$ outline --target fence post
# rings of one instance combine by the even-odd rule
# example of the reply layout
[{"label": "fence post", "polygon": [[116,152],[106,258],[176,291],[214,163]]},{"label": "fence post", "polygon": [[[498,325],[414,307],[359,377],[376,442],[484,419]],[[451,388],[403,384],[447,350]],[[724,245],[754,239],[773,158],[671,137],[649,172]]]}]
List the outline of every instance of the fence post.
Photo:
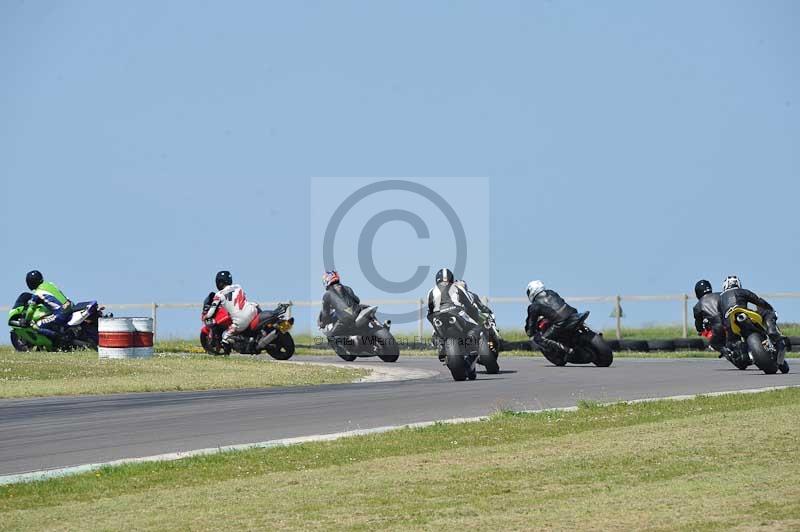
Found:
[{"label": "fence post", "polygon": [[684,339],[688,337],[688,305],[689,297],[687,294],[683,294],[683,313],[682,334]]},{"label": "fence post", "polygon": [[622,314],[621,303],[621,296],[617,294],[616,299],[615,311],[616,317],[616,337],[618,341],[622,338],[621,321]]},{"label": "fence post", "polygon": [[424,342],[423,336],[424,332],[423,328],[424,324],[423,322],[424,318],[424,301],[421,297],[419,300],[418,317],[418,340],[420,343]]},{"label": "fence post", "polygon": [[153,331],[153,339],[155,343],[157,332],[157,312],[158,304],[154,302],[152,304],[152,309]]}]

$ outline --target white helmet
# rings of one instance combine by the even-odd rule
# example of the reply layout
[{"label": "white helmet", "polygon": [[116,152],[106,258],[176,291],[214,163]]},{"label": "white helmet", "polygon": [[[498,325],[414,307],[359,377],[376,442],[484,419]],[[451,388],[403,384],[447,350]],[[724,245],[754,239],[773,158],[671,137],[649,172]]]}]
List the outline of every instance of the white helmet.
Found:
[{"label": "white helmet", "polygon": [[529,282],[527,286],[527,294],[529,301],[533,302],[534,298],[541,292],[546,289],[543,282],[539,280],[534,280]]},{"label": "white helmet", "polygon": [[739,278],[736,276],[728,276],[724,281],[722,290],[725,291],[735,288],[741,288],[741,284]]}]

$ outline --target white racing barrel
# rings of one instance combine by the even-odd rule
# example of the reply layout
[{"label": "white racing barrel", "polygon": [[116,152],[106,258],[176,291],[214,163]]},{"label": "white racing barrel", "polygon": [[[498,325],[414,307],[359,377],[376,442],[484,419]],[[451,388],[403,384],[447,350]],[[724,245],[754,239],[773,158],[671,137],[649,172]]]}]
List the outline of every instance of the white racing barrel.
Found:
[{"label": "white racing barrel", "polygon": [[153,353],[153,319],[144,317],[115,317],[113,318],[100,318],[98,325],[98,352],[100,358],[128,359],[133,358],[150,358]]}]

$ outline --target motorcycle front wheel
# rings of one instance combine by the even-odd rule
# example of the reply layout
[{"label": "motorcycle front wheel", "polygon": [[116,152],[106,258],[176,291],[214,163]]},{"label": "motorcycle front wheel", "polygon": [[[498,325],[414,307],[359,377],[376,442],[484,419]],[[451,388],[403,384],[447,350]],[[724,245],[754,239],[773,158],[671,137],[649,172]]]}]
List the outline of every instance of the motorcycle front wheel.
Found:
[{"label": "motorcycle front wheel", "polygon": [[201,331],[200,337],[200,341],[201,345],[206,352],[211,355],[217,356],[229,354],[224,352],[222,348],[219,344],[215,344],[209,341],[207,334]]},{"label": "motorcycle front wheel", "polygon": [[23,340],[13,331],[10,334],[10,340],[16,352],[24,352],[31,351],[31,347]]}]

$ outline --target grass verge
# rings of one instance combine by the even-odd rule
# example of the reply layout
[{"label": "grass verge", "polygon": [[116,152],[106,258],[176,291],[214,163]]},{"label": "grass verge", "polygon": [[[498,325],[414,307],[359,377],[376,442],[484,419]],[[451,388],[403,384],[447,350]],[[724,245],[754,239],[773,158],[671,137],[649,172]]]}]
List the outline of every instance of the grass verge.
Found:
[{"label": "grass verge", "polygon": [[433,427],[282,448],[230,453],[171,462],[128,465],[73,477],[0,487],[0,530],[96,528],[112,530],[217,529],[235,530],[270,529],[494,529],[709,530],[734,528],[796,529],[800,524],[800,463],[785,456],[800,438],[800,389],[790,389],[757,394],[702,397],[694,400],[606,406],[582,402],[577,412],[548,412],[537,414],[497,414],[488,422]]},{"label": "grass verge", "polygon": [[312,385],[351,382],[368,373],[360,369],[277,363],[241,357],[228,357],[157,355],[150,359],[136,360],[116,360],[98,359],[97,352],[51,353],[18,353],[3,350],[0,354],[0,398],[31,397],[39,396],[194,390],[233,388]]}]

